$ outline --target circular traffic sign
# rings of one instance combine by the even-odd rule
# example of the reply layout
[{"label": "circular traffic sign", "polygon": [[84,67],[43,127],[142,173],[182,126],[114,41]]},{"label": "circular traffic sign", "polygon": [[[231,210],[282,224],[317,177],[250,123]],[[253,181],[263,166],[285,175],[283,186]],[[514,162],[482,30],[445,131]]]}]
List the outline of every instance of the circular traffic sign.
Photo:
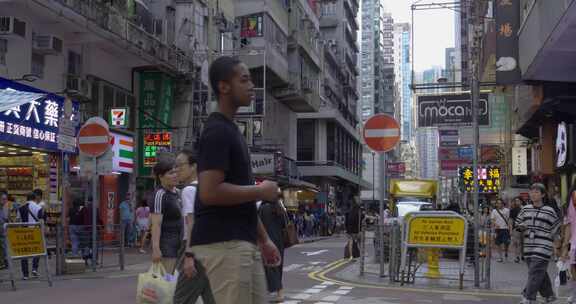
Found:
[{"label": "circular traffic sign", "polygon": [[366,144],[375,152],[387,152],[391,150],[396,146],[400,139],[400,127],[397,121],[392,116],[385,114],[378,114],[369,118],[364,125],[363,136]]},{"label": "circular traffic sign", "polygon": [[78,136],[78,145],[79,151],[92,157],[98,157],[107,152],[110,147],[110,135],[108,125],[106,121],[99,117],[93,117],[86,121],[79,131]]}]

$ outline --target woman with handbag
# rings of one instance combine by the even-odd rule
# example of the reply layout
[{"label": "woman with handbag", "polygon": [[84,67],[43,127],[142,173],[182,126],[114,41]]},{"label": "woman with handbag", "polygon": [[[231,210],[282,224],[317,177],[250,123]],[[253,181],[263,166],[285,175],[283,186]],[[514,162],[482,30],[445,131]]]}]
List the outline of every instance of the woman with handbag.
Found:
[{"label": "woman with handbag", "polygon": [[259,216],[270,238],[277,248],[278,248],[282,261],[280,265],[275,267],[265,267],[265,273],[267,281],[268,292],[272,294],[275,302],[282,302],[284,298],[282,281],[284,260],[285,238],[285,230],[287,226],[287,218],[286,211],[280,201],[275,202],[263,201],[259,209]]}]

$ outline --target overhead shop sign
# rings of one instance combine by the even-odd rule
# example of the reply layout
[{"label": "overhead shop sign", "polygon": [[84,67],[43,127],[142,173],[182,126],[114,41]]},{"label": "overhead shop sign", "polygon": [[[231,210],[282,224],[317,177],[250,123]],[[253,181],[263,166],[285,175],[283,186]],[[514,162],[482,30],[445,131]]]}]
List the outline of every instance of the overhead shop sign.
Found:
[{"label": "overhead shop sign", "polygon": [[[472,124],[472,105],[470,93],[462,93],[460,94],[421,95],[417,96],[418,112],[418,127],[424,127],[449,126],[466,126]],[[482,126],[488,126],[490,122],[489,111],[489,94],[480,94],[479,103],[478,123]]]},{"label": "overhead shop sign", "polygon": [[128,108],[112,108],[110,111],[110,119],[109,117],[110,126],[116,128],[126,128],[128,125]]},{"label": "overhead shop sign", "polygon": [[152,132],[144,135],[144,167],[153,167],[157,162],[157,157],[158,153],[165,152],[169,152],[171,148],[172,141],[172,136],[170,132]]},{"label": "overhead shop sign", "polygon": [[[64,98],[54,94],[50,94],[29,86],[24,85],[2,78],[0,78],[0,117],[0,141],[2,142],[43,149],[53,151],[59,151],[58,142],[58,138],[60,123],[59,119],[63,116],[64,104]],[[78,111],[78,103],[74,102],[72,104],[73,108],[71,120],[76,120]],[[7,108],[4,106],[11,105]]]},{"label": "overhead shop sign", "polygon": [[495,0],[495,19],[497,36],[496,41],[496,83],[500,85],[518,84],[521,80],[521,73],[518,61],[519,56],[518,33],[520,26],[520,0]]},{"label": "overhead shop sign", "polygon": [[[478,175],[479,193],[497,193],[500,191],[501,183],[501,172],[499,167],[495,166],[482,166],[484,167],[478,167],[477,173]],[[459,170],[459,179],[464,191],[469,192],[473,192],[474,188],[474,179],[472,167],[461,167]]]}]

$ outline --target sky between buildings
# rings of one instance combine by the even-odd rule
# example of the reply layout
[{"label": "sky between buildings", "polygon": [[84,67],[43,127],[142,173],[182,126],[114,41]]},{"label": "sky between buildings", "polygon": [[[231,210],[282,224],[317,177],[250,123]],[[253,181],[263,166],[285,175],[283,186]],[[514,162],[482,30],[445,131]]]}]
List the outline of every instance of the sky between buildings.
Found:
[{"label": "sky between buildings", "polygon": [[[451,9],[441,9],[439,10],[426,10],[414,11],[414,67],[415,71],[422,71],[435,66],[440,66],[444,67],[445,55],[445,48],[454,47],[455,42],[454,31],[455,11]],[[418,4],[447,2],[440,0],[382,0],[387,11],[391,12],[395,23],[407,22],[411,23],[411,7],[412,3]]]}]

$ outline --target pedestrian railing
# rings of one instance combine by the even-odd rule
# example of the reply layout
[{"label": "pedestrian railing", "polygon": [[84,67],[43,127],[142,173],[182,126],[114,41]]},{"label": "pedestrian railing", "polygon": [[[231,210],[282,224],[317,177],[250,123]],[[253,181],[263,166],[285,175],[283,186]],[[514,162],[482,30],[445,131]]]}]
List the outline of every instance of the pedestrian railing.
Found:
[{"label": "pedestrian railing", "polygon": [[96,236],[96,251],[93,247],[92,225],[85,225],[67,226],[65,230],[60,224],[57,230],[56,255],[57,255],[56,272],[59,275],[65,274],[66,263],[66,259],[83,259],[86,266],[91,267],[93,271],[104,268],[118,267],[123,271],[125,266],[125,234],[122,225],[116,225],[96,226],[97,231]]}]

